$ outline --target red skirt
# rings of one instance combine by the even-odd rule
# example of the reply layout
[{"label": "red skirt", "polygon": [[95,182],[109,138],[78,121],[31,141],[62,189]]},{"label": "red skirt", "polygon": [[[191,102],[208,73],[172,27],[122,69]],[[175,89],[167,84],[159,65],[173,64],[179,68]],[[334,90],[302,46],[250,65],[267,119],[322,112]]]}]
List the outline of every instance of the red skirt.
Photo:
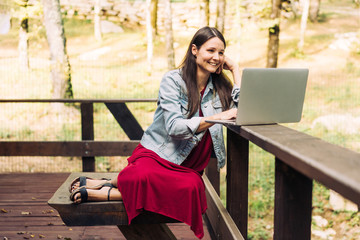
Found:
[{"label": "red skirt", "polygon": [[204,235],[202,219],[202,214],[204,214],[207,208],[204,183],[201,176],[198,172],[187,167],[180,166],[161,158],[154,152],[139,145],[128,160],[128,165],[118,174],[118,188],[122,195],[125,208],[127,212],[129,223],[144,210],[161,214],[188,224],[196,236],[201,239]]}]

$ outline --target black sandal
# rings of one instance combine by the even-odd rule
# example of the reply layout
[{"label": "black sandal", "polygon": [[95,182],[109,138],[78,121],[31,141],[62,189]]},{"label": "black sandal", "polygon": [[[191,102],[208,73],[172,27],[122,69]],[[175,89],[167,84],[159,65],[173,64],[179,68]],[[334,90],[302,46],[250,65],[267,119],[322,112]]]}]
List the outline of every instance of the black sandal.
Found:
[{"label": "black sandal", "polygon": [[[81,199],[80,203],[87,202],[88,196],[87,190],[85,186],[81,187],[80,187],[73,192],[72,192],[70,196],[70,200],[74,202],[75,200],[75,195],[78,193],[80,193]],[[76,204],[78,204],[77,202]]]},{"label": "black sandal", "polygon": [[84,176],[82,176],[75,178],[71,183],[69,188],[69,192],[72,193],[73,191],[72,186],[77,182],[79,182],[79,188],[82,187],[86,187],[89,189],[100,189],[102,186],[102,184],[100,184],[96,186],[92,187],[88,187],[86,185],[86,181],[87,179],[94,180],[105,180],[109,181],[112,179],[106,178],[96,179]]},{"label": "black sandal", "polygon": [[[80,187],[73,192],[72,192],[70,196],[70,200],[74,202],[75,200],[75,195],[79,193],[80,193],[81,199],[80,203],[81,203],[87,202],[88,198],[87,188],[88,189],[92,189],[85,186],[81,186],[83,187]],[[109,187],[108,193],[107,200],[110,201],[110,193],[113,188],[117,188],[111,183],[108,182],[100,185],[102,186],[99,189],[99,190],[103,187]],[[79,203],[75,203],[78,204],[80,204]],[[98,186],[100,186],[99,184]]]}]

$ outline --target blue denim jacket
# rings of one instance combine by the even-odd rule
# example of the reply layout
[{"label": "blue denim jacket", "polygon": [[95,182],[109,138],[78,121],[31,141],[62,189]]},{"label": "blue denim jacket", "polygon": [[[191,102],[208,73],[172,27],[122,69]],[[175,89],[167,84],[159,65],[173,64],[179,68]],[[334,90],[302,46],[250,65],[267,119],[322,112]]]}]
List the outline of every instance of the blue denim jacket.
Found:
[{"label": "blue denim jacket", "polygon": [[[141,140],[141,144],[146,148],[152,150],[162,158],[179,165],[187,158],[193,148],[197,145],[204,135],[205,131],[196,133],[200,123],[201,119],[198,112],[190,119],[187,118],[188,108],[188,102],[186,85],[181,76],[179,68],[165,73],[160,85],[158,100],[153,122],[145,132]],[[206,87],[201,103],[201,108],[204,116],[210,116],[223,111],[218,94],[215,93],[211,77]],[[217,165],[220,170],[225,164],[225,149],[223,133],[221,124],[216,124],[209,128],[213,143],[215,153],[218,161]],[[237,103],[240,89],[234,85],[232,92],[233,101]]]}]

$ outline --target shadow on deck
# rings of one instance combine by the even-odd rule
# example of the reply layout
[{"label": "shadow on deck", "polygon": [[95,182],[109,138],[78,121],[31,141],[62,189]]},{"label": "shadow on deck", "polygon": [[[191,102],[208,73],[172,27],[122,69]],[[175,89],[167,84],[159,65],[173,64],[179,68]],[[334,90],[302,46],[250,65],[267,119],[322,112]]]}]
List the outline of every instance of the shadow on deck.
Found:
[{"label": "shadow on deck", "polygon": [[[8,174],[0,174],[0,239],[7,239],[77,239],[125,239],[117,226],[93,226],[69,227],[64,224],[57,211],[50,207],[47,202],[69,175],[69,173],[10,173]],[[189,226],[183,223],[169,223],[168,225],[177,239],[196,239]],[[204,222],[204,227],[205,235],[203,239],[207,240],[211,239]]]}]

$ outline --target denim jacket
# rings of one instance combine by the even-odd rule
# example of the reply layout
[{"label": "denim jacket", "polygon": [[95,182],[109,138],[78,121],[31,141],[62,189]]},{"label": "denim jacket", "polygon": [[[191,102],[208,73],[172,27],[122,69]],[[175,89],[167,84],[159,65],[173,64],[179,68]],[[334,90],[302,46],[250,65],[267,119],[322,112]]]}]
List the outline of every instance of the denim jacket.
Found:
[{"label": "denim jacket", "polygon": [[[186,85],[181,76],[181,70],[177,69],[165,74],[161,82],[157,104],[157,108],[154,115],[154,121],[144,133],[140,143],[146,148],[152,150],[162,158],[179,165],[187,158],[193,148],[197,145],[204,135],[205,131],[196,133],[201,121],[201,117],[199,117],[199,111],[192,117],[188,120],[188,102]],[[204,116],[210,116],[223,111],[222,108],[219,95],[215,92],[211,77],[210,77],[201,102],[201,108]],[[222,168],[225,164],[225,155],[226,157],[222,124],[216,124],[209,128],[210,134],[212,138],[214,149],[216,156],[218,169]],[[240,89],[234,85],[232,92],[233,101],[237,103]]]}]

